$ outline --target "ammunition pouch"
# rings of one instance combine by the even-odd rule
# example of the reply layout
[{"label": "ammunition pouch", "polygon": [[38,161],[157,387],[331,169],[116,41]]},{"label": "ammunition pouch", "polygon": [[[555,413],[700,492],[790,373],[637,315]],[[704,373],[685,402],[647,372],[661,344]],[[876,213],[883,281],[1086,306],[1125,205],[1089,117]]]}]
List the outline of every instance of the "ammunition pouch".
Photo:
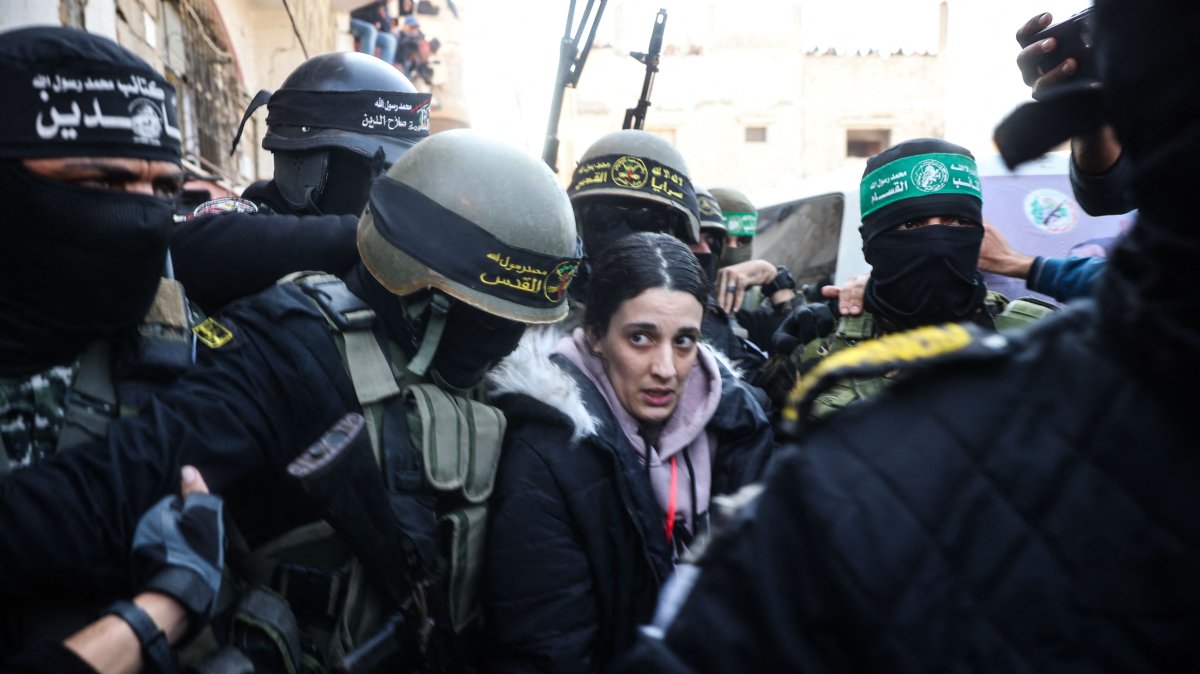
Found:
[{"label": "ammunition pouch", "polygon": [[[333,332],[365,420],[375,458],[384,477],[395,522],[413,542],[419,568],[411,569],[414,578],[431,580],[424,587],[424,602],[435,623],[433,640],[466,638],[481,617],[479,594],[487,519],[486,501],[492,493],[506,422],[501,412],[479,401],[444,390],[409,372],[403,351],[387,340],[372,310],[335,277],[311,272],[285,277],[315,302]],[[269,588],[297,619],[304,642],[321,655],[316,670],[330,667],[384,626],[391,610],[335,530],[322,520],[290,531],[250,551],[247,546],[230,555],[230,565],[244,583]],[[445,660],[457,660],[458,646],[424,644],[428,660],[447,655],[437,666],[446,669]],[[304,666],[313,669],[311,656]]]}]

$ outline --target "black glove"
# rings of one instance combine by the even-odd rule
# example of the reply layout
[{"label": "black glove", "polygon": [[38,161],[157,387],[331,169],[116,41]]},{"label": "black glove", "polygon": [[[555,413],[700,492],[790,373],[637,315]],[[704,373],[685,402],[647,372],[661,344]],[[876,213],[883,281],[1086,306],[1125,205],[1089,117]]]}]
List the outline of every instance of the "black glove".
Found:
[{"label": "black glove", "polygon": [[797,347],[802,346],[815,339],[826,336],[834,329],[835,319],[829,307],[823,303],[799,305],[786,317],[772,335],[771,341],[774,352],[783,355],[790,355]]},{"label": "black glove", "polygon": [[177,495],[165,497],[143,515],[138,524],[132,547],[133,578],[139,591],[154,591],[170,596],[181,604],[189,615],[189,629],[185,641],[202,629],[210,618],[221,583],[225,541],[222,514],[223,503],[220,497],[205,493],[192,493],[185,498]]}]

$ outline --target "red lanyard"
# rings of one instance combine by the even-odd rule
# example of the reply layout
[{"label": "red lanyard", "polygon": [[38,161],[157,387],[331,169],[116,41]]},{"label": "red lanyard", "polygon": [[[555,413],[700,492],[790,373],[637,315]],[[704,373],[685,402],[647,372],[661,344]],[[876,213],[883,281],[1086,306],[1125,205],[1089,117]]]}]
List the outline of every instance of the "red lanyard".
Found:
[{"label": "red lanyard", "polygon": [[676,457],[674,454],[670,459],[670,483],[668,503],[665,526],[667,543],[671,543],[673,538],[673,530],[675,525],[677,492],[677,481],[678,479]]}]

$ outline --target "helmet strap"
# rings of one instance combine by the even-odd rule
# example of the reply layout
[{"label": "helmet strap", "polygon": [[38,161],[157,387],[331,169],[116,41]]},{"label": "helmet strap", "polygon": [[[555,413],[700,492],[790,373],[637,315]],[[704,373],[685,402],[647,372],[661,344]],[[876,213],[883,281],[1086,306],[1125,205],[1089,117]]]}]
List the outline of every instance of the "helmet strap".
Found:
[{"label": "helmet strap", "polygon": [[238,145],[246,124],[249,119],[256,110],[269,102],[272,92],[267,90],[260,90],[251,101],[246,110],[241,120],[231,145],[230,156],[234,154]]},{"label": "helmet strap", "polygon": [[443,334],[450,307],[450,299],[441,293],[434,291],[428,305],[429,315],[418,351],[408,364],[407,369],[417,376],[424,376],[429,369]]}]

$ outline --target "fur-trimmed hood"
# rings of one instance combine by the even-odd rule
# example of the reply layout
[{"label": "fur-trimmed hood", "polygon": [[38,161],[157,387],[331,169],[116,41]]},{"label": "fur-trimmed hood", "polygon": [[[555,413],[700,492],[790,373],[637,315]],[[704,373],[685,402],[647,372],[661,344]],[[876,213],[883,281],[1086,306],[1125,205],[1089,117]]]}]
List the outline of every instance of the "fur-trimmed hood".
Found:
[{"label": "fur-trimmed hood", "polygon": [[596,434],[599,424],[597,417],[590,412],[584,403],[580,389],[573,377],[550,360],[565,333],[556,326],[528,327],[516,349],[489,372],[487,380],[490,393],[494,396],[517,394],[526,395],[563,413],[573,425],[572,443]]},{"label": "fur-trimmed hood", "polygon": [[[568,334],[558,325],[545,325],[528,328],[514,351],[491,370],[486,377],[490,393],[494,396],[517,394],[526,395],[563,413],[573,424],[572,443],[595,434],[600,424],[599,418],[589,410],[573,377],[552,361],[550,357],[555,354],[559,343]],[[708,353],[718,362],[720,367],[737,379],[741,379],[741,372],[723,353],[709,345],[705,344]]]}]

